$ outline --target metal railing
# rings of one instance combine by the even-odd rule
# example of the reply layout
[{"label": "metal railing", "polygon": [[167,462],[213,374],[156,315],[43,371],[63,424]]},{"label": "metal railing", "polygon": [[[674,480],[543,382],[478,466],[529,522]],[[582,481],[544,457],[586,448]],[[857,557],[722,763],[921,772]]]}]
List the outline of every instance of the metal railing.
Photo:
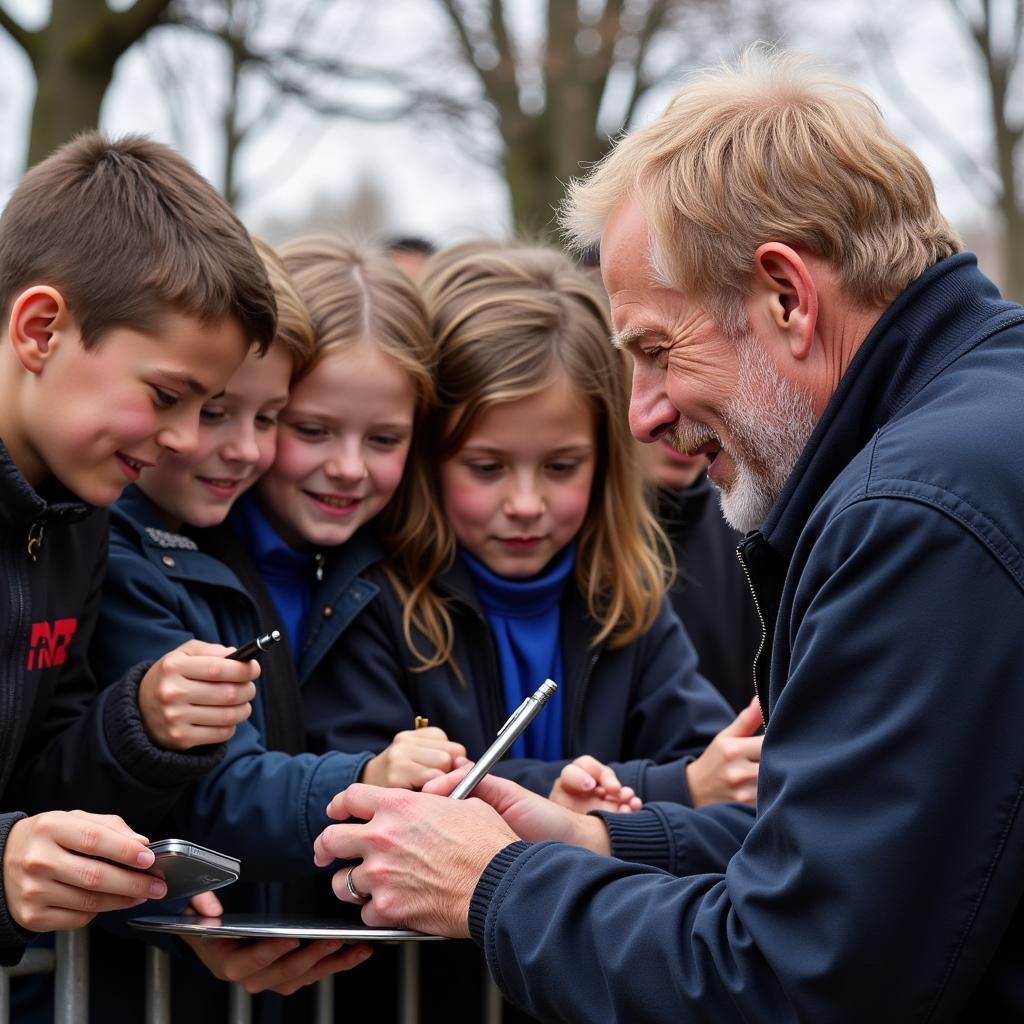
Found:
[{"label": "metal railing", "polygon": [[[89,1024],[89,929],[81,929],[56,933],[54,950],[30,948],[16,967],[0,967],[0,1024],[11,1024],[10,1001],[10,977],[54,973],[54,1024]],[[145,1024],[172,1024],[171,955],[150,944],[146,952]],[[400,950],[398,997],[399,1021],[403,1024],[419,1024],[419,947],[414,943],[405,943]],[[227,1024],[252,1024],[252,997],[240,984],[231,984]],[[330,976],[317,982],[314,1024],[334,1024],[334,977]],[[485,971],[484,1004],[482,1018],[485,1024],[502,1024],[502,996]]]}]

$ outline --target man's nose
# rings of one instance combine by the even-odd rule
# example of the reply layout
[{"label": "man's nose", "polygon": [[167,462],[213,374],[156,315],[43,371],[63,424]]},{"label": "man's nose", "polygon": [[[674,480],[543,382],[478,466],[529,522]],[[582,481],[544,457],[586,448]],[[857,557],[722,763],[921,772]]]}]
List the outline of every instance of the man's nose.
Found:
[{"label": "man's nose", "polygon": [[648,368],[634,361],[629,414],[629,429],[640,442],[650,443],[671,428],[679,419],[679,412],[670,401],[664,386],[665,370]]}]

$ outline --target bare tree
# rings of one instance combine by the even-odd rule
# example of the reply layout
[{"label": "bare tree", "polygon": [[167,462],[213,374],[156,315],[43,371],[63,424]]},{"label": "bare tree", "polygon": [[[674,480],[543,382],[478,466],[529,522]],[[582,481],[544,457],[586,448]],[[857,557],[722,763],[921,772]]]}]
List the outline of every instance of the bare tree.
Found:
[{"label": "bare tree", "polygon": [[546,23],[538,38],[529,39],[513,25],[514,5],[506,0],[438,0],[454,27],[466,63],[475,71],[487,101],[492,105],[502,144],[502,167],[510,189],[514,222],[521,229],[550,232],[566,180],[580,173],[581,167],[601,158],[611,145],[611,134],[629,123],[648,90],[681,70],[698,51],[705,57],[708,36],[737,42],[743,30],[735,19],[743,5],[729,0],[547,0]]},{"label": "bare tree", "polygon": [[122,10],[112,10],[105,0],[52,0],[52,10],[48,23],[39,29],[27,29],[1,6],[0,25],[27,55],[35,74],[37,90],[32,116],[27,164],[33,165],[77,132],[97,125],[101,104],[119,58],[165,17],[171,0],[138,0]]},{"label": "bare tree", "polygon": [[878,18],[858,28],[865,50],[884,87],[917,129],[937,147],[978,202],[996,212],[1001,226],[1003,288],[1008,297],[1024,302],[1024,200],[1021,192],[1024,175],[1024,89],[1019,68],[1024,35],[1024,0],[946,0],[978,59],[991,127],[992,162],[980,162],[963,143],[958,133],[946,128],[902,77],[891,36],[880,28]]}]

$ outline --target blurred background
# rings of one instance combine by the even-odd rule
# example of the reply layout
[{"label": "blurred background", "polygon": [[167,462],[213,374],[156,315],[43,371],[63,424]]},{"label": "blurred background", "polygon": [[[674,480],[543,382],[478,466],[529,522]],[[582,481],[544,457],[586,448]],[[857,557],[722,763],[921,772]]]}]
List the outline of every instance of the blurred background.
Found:
[{"label": "blurred background", "polygon": [[1024,80],[1018,67],[1024,33],[1024,0],[916,0],[908,5],[869,0],[358,0],[0,0],[0,201],[4,201],[24,169],[81,129],[97,125],[110,132],[142,131],[177,147],[223,191],[250,229],[276,242],[312,227],[381,238],[415,234],[441,246],[472,236],[507,237],[512,231],[554,235],[552,215],[565,181],[604,153],[619,132],[656,116],[690,68],[735,55],[744,44],[761,39],[811,51],[871,92],[895,130],[923,158],[934,178],[943,209],[1005,293],[1024,302]]}]

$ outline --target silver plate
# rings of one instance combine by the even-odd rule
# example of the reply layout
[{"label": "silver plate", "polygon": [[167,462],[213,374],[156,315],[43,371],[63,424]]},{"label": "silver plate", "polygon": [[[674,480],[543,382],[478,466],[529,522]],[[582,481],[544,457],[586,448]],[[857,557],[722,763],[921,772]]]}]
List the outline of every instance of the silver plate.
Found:
[{"label": "silver plate", "polygon": [[298,915],[271,917],[259,914],[232,913],[217,917],[206,917],[186,915],[149,916],[134,919],[129,922],[132,926],[143,930],[173,934],[189,934],[222,937],[325,939],[334,939],[352,942],[442,941],[444,937],[411,930],[371,927],[358,922]]}]

